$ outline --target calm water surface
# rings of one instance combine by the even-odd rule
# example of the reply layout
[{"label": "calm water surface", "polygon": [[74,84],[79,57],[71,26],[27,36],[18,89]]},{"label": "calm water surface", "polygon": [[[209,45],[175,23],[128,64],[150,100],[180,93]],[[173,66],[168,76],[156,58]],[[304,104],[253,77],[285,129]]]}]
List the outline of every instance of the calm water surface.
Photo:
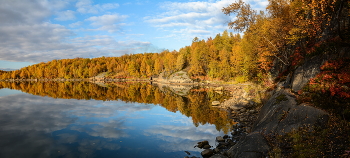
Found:
[{"label": "calm water surface", "polygon": [[194,117],[185,115],[178,110],[169,111],[160,104],[144,103],[140,103],[131,101],[113,100],[106,101],[95,99],[64,99],[57,97],[52,97],[48,94],[40,96],[6,88],[0,89],[0,157],[4,158],[23,157],[124,157],[128,158],[151,157],[183,157],[187,155],[184,151],[189,151],[192,156],[200,156],[201,150],[194,147],[198,141],[209,140],[211,146],[215,144],[215,136],[224,135],[223,129],[218,129],[218,125],[212,124],[205,121],[198,120],[194,124]]}]

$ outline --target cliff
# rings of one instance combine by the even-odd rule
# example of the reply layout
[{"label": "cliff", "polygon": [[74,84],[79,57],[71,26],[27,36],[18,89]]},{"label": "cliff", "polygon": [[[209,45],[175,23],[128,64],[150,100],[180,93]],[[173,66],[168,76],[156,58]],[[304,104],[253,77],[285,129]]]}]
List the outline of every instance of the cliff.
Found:
[{"label": "cliff", "polygon": [[[256,157],[275,156],[279,157],[300,156],[314,154],[312,157],[325,156],[338,157],[349,148],[349,138],[348,134],[349,130],[350,107],[349,102],[350,66],[350,46],[340,45],[332,52],[327,51],[326,49],[320,50],[320,53],[309,57],[292,69],[287,67],[282,68],[275,74],[280,74],[276,83],[276,87],[267,93],[268,98],[261,108],[257,119],[249,134],[241,138],[239,142],[227,151],[227,157]],[[300,135],[304,135],[302,139]],[[332,152],[325,150],[333,150]]]}]

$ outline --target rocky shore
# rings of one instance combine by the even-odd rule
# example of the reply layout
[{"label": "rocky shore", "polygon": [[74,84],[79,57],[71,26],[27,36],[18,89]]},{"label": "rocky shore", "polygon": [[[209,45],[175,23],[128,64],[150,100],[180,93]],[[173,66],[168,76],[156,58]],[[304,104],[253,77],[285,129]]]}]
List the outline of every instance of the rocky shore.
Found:
[{"label": "rocky shore", "polygon": [[[312,127],[316,125],[323,125],[329,120],[329,114],[324,111],[305,104],[297,105],[296,96],[292,93],[290,89],[278,88],[271,92],[271,97],[263,106],[259,106],[252,98],[257,93],[255,92],[250,94],[239,88],[236,87],[236,91],[232,91],[233,94],[240,94],[239,97],[234,97],[222,103],[212,105],[222,108],[227,109],[231,117],[236,123],[231,129],[231,133],[223,136],[217,136],[215,139],[217,143],[211,148],[212,144],[207,144],[207,141],[198,142],[196,147],[204,150],[201,152],[202,158],[238,158],[242,157],[247,158],[252,158],[267,157],[271,149],[271,147],[267,138],[273,135],[282,135],[302,127]],[[186,158],[190,158],[189,156],[184,157]]]},{"label": "rocky shore", "polygon": [[[276,139],[299,131],[305,129],[303,134],[312,134],[313,131],[328,128],[328,123],[331,118],[331,114],[323,110],[311,105],[313,103],[305,103],[298,100],[300,90],[313,78],[321,72],[320,68],[329,57],[325,56],[321,56],[310,59],[288,74],[285,74],[286,78],[277,82],[275,88],[269,91],[262,91],[246,88],[241,85],[235,85],[224,88],[231,91],[232,97],[223,103],[213,102],[213,106],[226,109],[228,110],[232,118],[237,124],[233,125],[230,134],[216,137],[216,146],[207,149],[206,141],[198,142],[197,147],[203,149],[201,154],[205,158],[253,158],[268,157],[272,155],[277,155],[277,157],[283,157],[281,154],[286,151],[292,153],[292,147],[287,145],[291,142],[281,141],[277,150],[275,146],[271,145],[276,142]],[[264,94],[266,100],[259,103],[255,100],[260,94]],[[327,139],[336,140],[337,134]],[[312,136],[313,139],[323,139],[325,138]],[[301,134],[296,133],[293,137],[297,137]],[[319,151],[318,149],[312,148],[311,150]],[[331,130],[329,134],[334,134]]]}]

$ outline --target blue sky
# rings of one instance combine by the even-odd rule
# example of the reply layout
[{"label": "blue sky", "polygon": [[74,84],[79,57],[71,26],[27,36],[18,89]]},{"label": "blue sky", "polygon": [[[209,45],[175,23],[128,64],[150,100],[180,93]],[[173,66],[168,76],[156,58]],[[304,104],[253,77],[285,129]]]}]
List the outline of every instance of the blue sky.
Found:
[{"label": "blue sky", "polygon": [[[235,16],[227,16],[222,13],[221,9],[234,2],[233,0],[204,0],[200,1],[186,0],[107,0],[0,0],[0,70],[7,70],[18,69],[22,67],[41,62],[46,62],[55,59],[74,58],[78,57],[91,58],[105,56],[120,56],[124,54],[132,54],[148,52],[160,52],[166,49],[171,50],[178,50],[182,47],[190,45],[194,36],[202,39],[206,39],[226,30],[228,21],[232,20]],[[267,0],[262,1],[256,0],[245,0],[256,9],[263,9],[267,4]]]}]

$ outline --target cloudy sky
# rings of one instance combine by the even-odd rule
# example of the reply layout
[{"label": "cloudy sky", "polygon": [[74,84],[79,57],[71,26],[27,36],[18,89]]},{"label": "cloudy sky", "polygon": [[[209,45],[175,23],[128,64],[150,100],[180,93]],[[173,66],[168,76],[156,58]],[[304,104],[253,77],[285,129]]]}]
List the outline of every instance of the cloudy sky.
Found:
[{"label": "cloudy sky", "polygon": [[[228,29],[227,22],[235,18],[224,15],[220,10],[235,1],[231,0],[145,0],[0,0],[0,69],[5,70],[18,69],[22,67],[41,62],[46,62],[54,59],[73,58],[79,57],[90,58],[105,56],[120,56],[124,54],[133,54],[147,52],[159,52],[165,49],[174,50],[179,50],[179,48],[190,45],[193,38],[197,37],[201,39],[206,39],[224,31]],[[262,1],[256,0],[245,0],[257,9],[261,9],[266,6],[267,0]]]}]

